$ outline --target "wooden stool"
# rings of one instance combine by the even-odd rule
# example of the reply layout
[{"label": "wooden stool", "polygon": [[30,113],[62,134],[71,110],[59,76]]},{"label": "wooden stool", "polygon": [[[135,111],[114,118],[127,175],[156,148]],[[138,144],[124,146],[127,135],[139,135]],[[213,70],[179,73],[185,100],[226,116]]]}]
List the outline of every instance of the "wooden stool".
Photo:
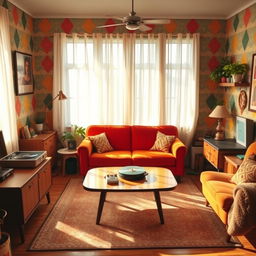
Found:
[{"label": "wooden stool", "polygon": [[[64,176],[66,172],[66,160],[70,158],[76,158],[77,160],[77,167],[79,164],[77,152],[77,150],[70,150],[67,148],[62,148],[57,151],[61,156],[62,157],[61,162],[61,168],[62,176]],[[78,167],[77,169],[79,169]]]}]

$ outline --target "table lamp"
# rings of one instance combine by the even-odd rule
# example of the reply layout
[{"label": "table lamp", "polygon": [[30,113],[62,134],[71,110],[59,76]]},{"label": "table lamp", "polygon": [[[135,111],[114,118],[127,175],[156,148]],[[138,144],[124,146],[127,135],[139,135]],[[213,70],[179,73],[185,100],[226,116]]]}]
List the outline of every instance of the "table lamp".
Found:
[{"label": "table lamp", "polygon": [[224,118],[230,117],[230,115],[225,106],[221,105],[217,105],[214,110],[210,113],[209,117],[218,119],[218,123],[216,129],[215,140],[224,140],[225,138],[224,128],[222,124],[223,117]]}]

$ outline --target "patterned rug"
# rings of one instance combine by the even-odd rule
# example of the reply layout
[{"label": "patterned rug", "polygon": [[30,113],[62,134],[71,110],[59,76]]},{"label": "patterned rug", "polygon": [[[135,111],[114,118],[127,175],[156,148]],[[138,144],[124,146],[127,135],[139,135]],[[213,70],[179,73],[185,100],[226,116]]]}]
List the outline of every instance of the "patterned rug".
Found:
[{"label": "patterned rug", "polygon": [[57,203],[41,228],[31,245],[30,250],[36,251],[53,250],[75,250],[98,249],[122,249],[145,248],[183,248],[206,247],[234,247],[238,244],[227,243],[226,238],[227,234],[224,225],[210,208],[205,206],[205,200],[202,194],[188,177],[185,177],[182,183],[177,186],[175,190],[166,192],[160,192],[165,223],[161,226],[153,192],[108,193],[102,214],[100,226],[95,224],[99,197],[99,192],[89,192],[84,190],[82,186],[82,179],[71,179],[68,185]]}]

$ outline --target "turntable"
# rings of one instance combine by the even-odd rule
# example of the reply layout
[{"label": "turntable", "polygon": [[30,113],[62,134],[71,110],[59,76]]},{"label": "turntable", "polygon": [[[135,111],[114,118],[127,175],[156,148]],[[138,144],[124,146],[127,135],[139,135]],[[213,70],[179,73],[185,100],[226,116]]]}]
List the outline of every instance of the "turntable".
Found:
[{"label": "turntable", "polygon": [[47,156],[47,155],[46,151],[16,151],[18,152],[14,152],[0,159],[0,166],[7,167],[21,168],[24,167],[33,168],[39,165]]}]

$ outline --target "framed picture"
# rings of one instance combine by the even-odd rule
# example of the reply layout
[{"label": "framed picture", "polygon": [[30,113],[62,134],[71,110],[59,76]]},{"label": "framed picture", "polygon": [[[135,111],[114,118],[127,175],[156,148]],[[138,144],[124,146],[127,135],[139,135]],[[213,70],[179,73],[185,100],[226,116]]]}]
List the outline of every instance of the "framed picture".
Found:
[{"label": "framed picture", "polygon": [[33,93],[34,89],[33,79],[32,64],[32,55],[16,51],[14,53],[15,76],[16,84],[16,95],[20,95],[29,94]]},{"label": "framed picture", "polygon": [[256,54],[253,54],[252,58],[251,73],[251,84],[250,89],[249,106],[249,110],[255,112],[256,112]]},{"label": "framed picture", "polygon": [[253,120],[248,119],[243,117],[237,116],[236,117],[236,143],[243,145],[244,147],[248,147],[252,142],[253,141],[254,129],[254,124]]}]

